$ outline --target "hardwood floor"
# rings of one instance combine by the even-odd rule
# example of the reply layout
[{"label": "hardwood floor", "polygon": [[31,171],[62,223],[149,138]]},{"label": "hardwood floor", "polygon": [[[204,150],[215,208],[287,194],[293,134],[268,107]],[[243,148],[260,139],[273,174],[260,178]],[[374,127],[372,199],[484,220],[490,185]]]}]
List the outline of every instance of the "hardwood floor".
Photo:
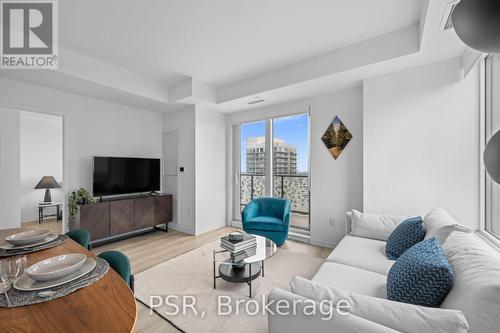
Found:
[{"label": "hardwood floor", "polygon": [[[131,261],[133,274],[137,274],[154,266],[217,239],[235,229],[231,227],[225,227],[196,236],[192,236],[175,230],[171,230],[167,233],[162,231],[158,231],[94,248],[92,252],[96,254],[107,250],[114,249],[121,251],[127,255]],[[137,332],[179,332],[175,327],[156,314],[151,315],[149,308],[138,302],[138,319],[136,329]],[[331,251],[331,249],[288,240],[283,246],[284,249],[299,253],[305,253],[322,258],[326,258]]]}]

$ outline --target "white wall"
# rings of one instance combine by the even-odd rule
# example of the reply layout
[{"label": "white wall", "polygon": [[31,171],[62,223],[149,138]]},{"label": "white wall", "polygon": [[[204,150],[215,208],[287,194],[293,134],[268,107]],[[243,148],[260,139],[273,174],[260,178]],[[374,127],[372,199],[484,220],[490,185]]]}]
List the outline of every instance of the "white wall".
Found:
[{"label": "white wall", "polygon": [[21,211],[20,198],[21,194],[20,179],[20,137],[19,126],[20,118],[19,113],[9,109],[0,107],[0,229],[12,228],[20,226]]},{"label": "white wall", "polygon": [[226,146],[226,119],[223,114],[216,112],[197,106],[196,109],[196,234],[222,227],[226,225],[226,170],[225,166]]},{"label": "white wall", "polygon": [[[175,220],[168,226],[190,234],[196,234],[196,221],[195,216],[196,210],[195,197],[195,182],[196,172],[195,168],[196,140],[195,130],[196,110],[194,105],[181,110],[163,115],[163,132],[178,131],[179,135],[178,159],[178,167],[184,167],[184,173],[179,172],[177,185],[178,197],[173,199],[177,204],[176,208],[177,212]],[[169,191],[165,187],[164,190]]]},{"label": "white wall", "polygon": [[[35,221],[38,217],[38,210],[34,208],[38,203],[43,201],[45,190],[39,190],[33,189],[43,176],[52,176],[59,182],[63,182],[63,118],[59,116],[54,116],[45,114],[22,111],[20,114],[20,134],[21,172],[21,222]],[[52,202],[62,202],[62,189],[51,189]],[[55,213],[56,209],[52,207],[50,213],[47,208],[46,214],[51,213]]]},{"label": "white wall", "polygon": [[[273,117],[293,114],[306,113],[310,106],[311,131],[310,135],[311,141],[310,145],[311,197],[311,243],[334,247],[345,234],[345,212],[353,208],[362,209],[362,141],[362,130],[363,96],[361,87],[349,90],[320,96],[295,102],[233,114],[228,116],[228,125],[258,120]],[[353,136],[353,138],[337,160],[334,159],[320,139],[335,116],[339,116]],[[230,187],[234,175],[230,174],[227,179],[228,183],[228,198],[231,198]],[[232,163],[229,157],[228,162],[228,170],[231,170]],[[336,225],[330,226],[330,219],[334,219]],[[228,145],[232,145],[230,136]],[[229,147],[228,151],[234,150]]]},{"label": "white wall", "polygon": [[224,115],[199,106],[190,106],[181,110],[163,115],[163,132],[175,131],[179,132],[178,157],[178,167],[184,167],[184,173],[178,172],[177,186],[178,194],[174,200],[176,204],[177,216],[169,227],[194,235],[225,226],[226,222],[225,179],[226,175],[225,166],[225,148],[226,140],[225,131],[226,119]]},{"label": "white wall", "polygon": [[[312,189],[311,198],[311,240],[316,243],[329,246],[336,245],[345,235],[345,213],[353,208],[362,210],[363,172],[363,130],[362,121],[363,105],[362,101],[363,97],[362,88],[313,98],[311,105],[311,173],[312,177],[311,184]],[[337,114],[353,137],[339,157],[335,160],[322,142],[321,138],[332,120]],[[334,226],[330,225],[330,218],[334,219]]]},{"label": "white wall", "polygon": [[[92,183],[92,156],[96,155],[101,156],[148,157],[157,158],[161,156],[162,117],[160,114],[123,105],[103,101],[57,90],[8,79],[0,78],[0,106],[8,106],[15,109],[47,113],[64,116],[64,183],[63,190],[68,191],[81,187],[91,189]],[[2,200],[2,204],[12,205],[12,199],[6,201]],[[19,111],[14,111],[15,116],[19,118]],[[10,192],[17,190],[13,188]]]},{"label": "white wall", "polygon": [[424,214],[434,207],[446,208],[462,224],[475,227],[476,217],[477,142],[478,138],[477,126],[476,77],[472,72],[465,80],[458,59],[451,60],[366,80],[364,86],[364,210],[372,212],[403,214]]}]

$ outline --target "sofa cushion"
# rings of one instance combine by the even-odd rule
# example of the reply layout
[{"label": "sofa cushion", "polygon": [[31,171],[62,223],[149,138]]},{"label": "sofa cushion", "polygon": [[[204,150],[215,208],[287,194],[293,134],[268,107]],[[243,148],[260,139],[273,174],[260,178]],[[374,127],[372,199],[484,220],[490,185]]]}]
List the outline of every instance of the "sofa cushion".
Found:
[{"label": "sofa cushion", "polygon": [[331,262],[325,262],[312,279],[315,282],[326,287],[336,287],[348,290],[357,293],[373,297],[386,298],[386,276],[384,275],[345,265]]},{"label": "sofa cushion", "polygon": [[426,233],[425,228],[421,217],[416,217],[407,219],[397,226],[393,232],[392,232],[387,241],[385,251],[388,258],[394,260],[398,259],[403,253],[414,245],[418,243],[423,240]]},{"label": "sofa cushion", "polygon": [[442,308],[462,310],[470,324],[470,332],[486,333],[493,332],[498,332],[500,325],[500,254],[475,233],[453,232],[443,245],[446,254],[455,271],[455,279],[453,287],[442,304]]},{"label": "sofa cushion", "polygon": [[385,242],[378,240],[364,238],[347,235],[340,242],[326,260],[337,263],[344,264],[381,274],[387,275],[395,261],[388,259],[385,253]]},{"label": "sofa cushion", "polygon": [[257,216],[259,217],[254,217],[250,219],[245,222],[245,229],[254,230],[279,231],[284,231],[285,227],[282,220],[278,218],[274,217],[266,216]]},{"label": "sofa cushion", "polygon": [[351,227],[352,229],[351,234],[355,236],[386,241],[389,236],[399,223],[400,223],[408,217],[402,216],[386,215],[363,213],[353,209],[351,217]]},{"label": "sofa cushion", "polygon": [[332,300],[335,302],[342,300],[348,301],[349,307],[345,311],[360,317],[366,319],[402,332],[413,332],[417,333],[428,332],[460,332],[465,333],[468,329],[468,323],[462,312],[457,310],[438,309],[419,306],[366,296],[354,293],[340,288],[332,287],[325,287],[311,281],[298,277],[293,277],[290,283],[291,290],[296,294],[306,298],[319,302],[326,300]]},{"label": "sofa cushion", "polygon": [[423,221],[425,225],[426,229],[426,235],[424,239],[429,239],[435,237],[443,245],[447,238],[453,231],[466,232],[470,232],[471,230],[459,225],[453,218],[445,209],[437,208],[432,210],[425,216]]},{"label": "sofa cushion", "polygon": [[432,307],[439,307],[452,287],[454,278],[453,269],[448,261],[444,252],[436,238],[423,241],[413,246],[400,256],[389,272],[387,279],[387,298],[391,300],[413,304]]}]

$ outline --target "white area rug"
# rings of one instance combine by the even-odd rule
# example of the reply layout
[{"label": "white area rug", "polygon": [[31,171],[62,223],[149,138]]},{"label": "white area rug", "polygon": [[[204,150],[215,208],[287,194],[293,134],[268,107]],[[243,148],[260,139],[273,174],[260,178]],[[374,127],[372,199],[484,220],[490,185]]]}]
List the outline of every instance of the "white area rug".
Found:
[{"label": "white area rug", "polygon": [[[234,309],[236,300],[248,300],[248,284],[235,284],[226,282],[221,279],[217,279],[217,289],[213,289],[213,249],[220,249],[218,240],[162,263],[136,275],[135,286],[135,292],[136,298],[146,305],[150,305],[150,295],[158,295],[164,297],[170,295],[187,295],[196,297],[196,309],[200,314],[204,311],[205,317],[196,316],[190,311],[185,315],[168,315],[166,311],[173,311],[173,307],[167,307],[164,303],[161,307],[155,308],[156,312],[180,329],[188,333],[209,332],[267,332],[267,316],[261,314],[250,316],[241,311],[239,315],[234,314],[223,316],[217,316],[217,295],[227,295],[231,297]],[[265,262],[265,276],[258,278],[252,282],[253,294],[251,298],[261,303],[262,295],[267,295],[270,289],[278,287],[289,291],[289,280],[295,275],[310,279],[319,268],[324,260],[309,255],[296,253],[282,249],[278,249],[277,253]],[[171,303],[180,303],[171,299]]]}]

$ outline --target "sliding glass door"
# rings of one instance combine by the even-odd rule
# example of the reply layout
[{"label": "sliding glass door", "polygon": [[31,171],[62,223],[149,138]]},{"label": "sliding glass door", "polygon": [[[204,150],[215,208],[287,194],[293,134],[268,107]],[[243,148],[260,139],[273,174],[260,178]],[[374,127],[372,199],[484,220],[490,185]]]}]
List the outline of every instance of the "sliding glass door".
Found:
[{"label": "sliding glass door", "polygon": [[300,114],[291,116],[269,119],[256,122],[241,124],[235,128],[236,164],[238,168],[235,183],[235,199],[239,203],[238,208],[235,212],[235,219],[240,220],[239,213],[252,199],[265,196],[271,196],[289,199],[292,205],[291,228],[309,230],[310,221],[309,217],[310,209],[309,152],[309,114]]},{"label": "sliding glass door", "polygon": [[267,126],[266,121],[260,121],[252,123],[242,124],[240,132],[240,175],[239,187],[240,199],[240,209],[242,210],[252,199],[265,196],[268,192],[266,182],[267,178],[266,147],[266,130]]},{"label": "sliding glass door", "polygon": [[273,189],[272,193],[274,197],[280,197],[290,200],[292,207],[291,226],[297,228],[309,230],[310,191],[309,190],[309,119],[308,114],[302,114],[287,117],[275,118],[272,120],[273,150]]}]

